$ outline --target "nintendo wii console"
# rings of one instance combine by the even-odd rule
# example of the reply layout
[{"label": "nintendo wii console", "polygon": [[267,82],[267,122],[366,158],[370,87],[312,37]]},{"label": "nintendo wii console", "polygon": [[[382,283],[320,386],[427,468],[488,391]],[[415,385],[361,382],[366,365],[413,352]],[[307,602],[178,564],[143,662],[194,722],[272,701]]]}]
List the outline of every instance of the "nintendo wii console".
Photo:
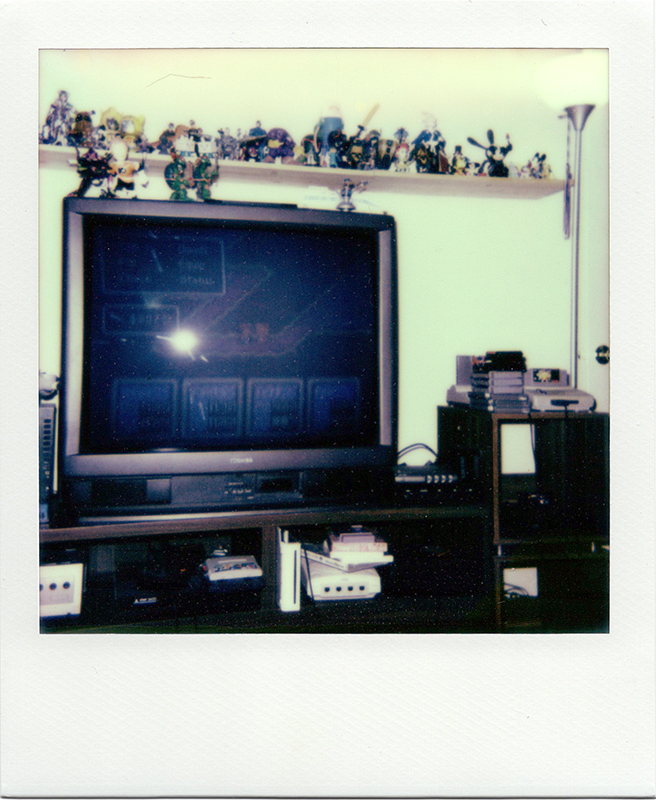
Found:
[{"label": "nintendo wii console", "polygon": [[359,570],[350,573],[319,562],[303,558],[301,562],[301,574],[302,584],[308,596],[316,601],[365,599],[372,598],[381,591],[381,582],[380,577],[375,568]]}]

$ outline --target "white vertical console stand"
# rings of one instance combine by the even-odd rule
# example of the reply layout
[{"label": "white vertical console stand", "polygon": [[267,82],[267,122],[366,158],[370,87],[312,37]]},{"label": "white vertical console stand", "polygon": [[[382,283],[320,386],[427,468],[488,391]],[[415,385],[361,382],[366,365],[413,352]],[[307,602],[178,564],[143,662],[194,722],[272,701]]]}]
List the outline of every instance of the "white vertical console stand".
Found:
[{"label": "white vertical console stand", "polygon": [[285,612],[300,611],[301,571],[301,542],[289,542],[289,531],[278,529],[277,536],[278,557],[277,562],[277,600],[280,610]]}]

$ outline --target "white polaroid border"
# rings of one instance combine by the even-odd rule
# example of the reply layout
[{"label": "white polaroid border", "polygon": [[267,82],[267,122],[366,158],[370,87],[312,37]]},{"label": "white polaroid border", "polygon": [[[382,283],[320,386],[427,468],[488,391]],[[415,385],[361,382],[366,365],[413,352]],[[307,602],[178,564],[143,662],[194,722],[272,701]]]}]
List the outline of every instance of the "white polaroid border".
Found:
[{"label": "white polaroid border", "polygon": [[[2,796],[295,796],[487,797],[492,796],[654,796],[654,783],[653,298],[653,6],[651,2],[341,2],[245,2],[4,3],[0,9],[0,44],[3,171],[1,303],[2,347],[1,475],[2,577]],[[594,636],[248,636],[38,635],[37,377],[38,167],[35,156],[39,48],[140,48],[147,47],[609,47],[611,56],[612,518],[613,534],[611,634]],[[284,100],[290,86],[271,88]]]}]

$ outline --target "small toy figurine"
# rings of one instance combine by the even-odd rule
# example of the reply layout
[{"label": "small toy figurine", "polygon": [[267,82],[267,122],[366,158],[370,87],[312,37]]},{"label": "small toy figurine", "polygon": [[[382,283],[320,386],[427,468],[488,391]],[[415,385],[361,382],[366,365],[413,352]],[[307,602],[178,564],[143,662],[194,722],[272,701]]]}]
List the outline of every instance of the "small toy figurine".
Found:
[{"label": "small toy figurine", "polygon": [[143,133],[143,129],[145,120],[145,116],[125,115],[120,122],[120,135],[127,143],[130,148],[143,152],[153,151],[148,145]]},{"label": "small toy figurine", "polygon": [[328,136],[328,148],[324,155],[325,165],[331,168],[349,168],[348,157],[349,141],[341,128],[331,132]]},{"label": "small toy figurine", "polygon": [[98,146],[108,149],[115,136],[119,135],[120,131],[121,116],[114,107],[103,112],[101,116],[100,123],[97,130]]},{"label": "small toy figurine", "polygon": [[267,134],[266,152],[263,159],[264,162],[274,162],[280,160],[278,163],[292,163],[294,159],[294,150],[295,142],[286,130],[281,128],[273,128]]},{"label": "small toy figurine", "polygon": [[469,160],[462,152],[461,144],[455,147],[450,167],[451,174],[460,175],[466,175],[469,165]]},{"label": "small toy figurine", "polygon": [[177,153],[174,148],[170,152],[172,162],[165,167],[164,174],[165,180],[167,184],[173,191],[170,200],[185,201],[190,199],[187,194],[186,189],[191,187],[191,182],[187,176],[187,163],[183,157]]},{"label": "small toy figurine", "polygon": [[546,161],[546,154],[535,153],[535,154],[529,161],[526,166],[521,169],[521,177],[529,177],[539,179],[551,178],[552,172],[550,165],[544,161]]},{"label": "small toy figurine", "polygon": [[313,137],[314,141],[314,148],[319,154],[322,166],[329,166],[329,159],[327,155],[330,146],[328,141],[330,134],[336,131],[343,130],[343,121],[340,109],[335,105],[329,107],[329,112],[326,116],[321,117],[314,129]]},{"label": "small toy figurine", "polygon": [[414,146],[411,154],[412,160],[415,165],[416,172],[421,173],[429,173],[434,171],[434,157],[432,152],[430,151],[425,142],[420,142]]},{"label": "small toy figurine", "polygon": [[175,133],[175,128],[172,122],[168,125],[167,129],[160,134],[156,148],[159,153],[164,155],[168,154],[173,144]]},{"label": "small toy figurine", "polygon": [[266,136],[267,133],[266,130],[261,127],[261,122],[258,120],[253,128],[249,129],[248,134],[248,138],[253,138]]},{"label": "small toy figurine", "polygon": [[193,187],[196,193],[197,199],[203,201],[211,199],[211,184],[218,178],[218,166],[213,168],[209,155],[202,153],[195,163],[193,169]]},{"label": "small toy figurine", "polygon": [[301,156],[297,155],[297,161],[306,165],[307,166],[320,166],[320,155],[315,146],[315,138],[313,134],[309,134],[304,136],[300,144]]},{"label": "small toy figurine", "polygon": [[[391,165],[389,170],[396,172],[406,172],[411,171],[410,152],[410,146],[404,141],[399,142],[395,150]],[[412,169],[416,170],[413,163]]]},{"label": "small toy figurine", "polygon": [[398,144],[397,139],[386,139],[380,138],[379,141],[377,167],[379,169],[387,170],[391,165],[394,153]]},{"label": "small toy figurine", "polygon": [[[418,163],[417,171],[445,174],[449,171],[448,159],[445,152],[446,141],[437,127],[437,120],[432,114],[424,113],[422,117],[422,130],[412,143],[414,149],[412,155]],[[423,144],[427,155],[423,155],[420,148]],[[418,153],[420,158],[416,159]]]},{"label": "small toy figurine", "polygon": [[237,139],[230,134],[230,129],[228,128],[217,130],[219,134],[218,146],[219,150],[219,158],[230,160],[236,160],[239,156],[239,143]]},{"label": "small toy figurine", "polygon": [[72,106],[68,101],[68,93],[65,91],[60,91],[58,97],[51,105],[48,112],[44,126],[42,128],[40,140],[42,144],[63,145],[68,144],[68,136],[73,124],[73,117],[75,112]]},{"label": "small toy figurine", "polygon": [[239,160],[260,162],[264,159],[266,144],[266,132],[264,135],[248,136],[241,142],[239,153]]},{"label": "small toy figurine", "polygon": [[148,178],[145,169],[145,163],[142,159],[141,164],[128,160],[129,146],[121,137],[115,137],[110,146],[110,152],[112,159],[110,163],[110,175],[108,196],[136,199],[137,194],[136,185],[143,187],[148,186]]},{"label": "small toy figurine", "polygon": [[206,156],[212,159],[218,159],[218,144],[215,138],[208,135],[202,134],[199,140],[196,144],[196,151],[199,157]]},{"label": "small toy figurine", "polygon": [[368,181],[363,181],[355,185],[348,177],[344,182],[340,192],[341,200],[337,206],[337,210],[350,212],[357,209],[351,199],[353,192],[362,192],[366,188]]},{"label": "small toy figurine", "polygon": [[93,112],[82,111],[75,114],[72,127],[68,135],[68,143],[73,146],[88,147],[96,147],[95,134],[92,118]]},{"label": "small toy figurine", "polygon": [[201,140],[203,132],[201,128],[197,126],[194,120],[190,120],[189,127],[187,133],[190,139],[194,142],[198,142]]},{"label": "small toy figurine", "polygon": [[366,145],[365,140],[362,136],[373,116],[379,108],[378,102],[373,107],[365,119],[363,123],[359,125],[355,135],[348,140],[346,148],[345,160],[345,166],[352,169],[363,169],[365,165],[365,155]]},{"label": "small toy figurine", "polygon": [[507,144],[503,148],[494,144],[494,134],[492,130],[488,130],[487,134],[489,146],[482,145],[469,136],[467,140],[471,144],[485,150],[486,158],[478,170],[478,174],[482,174],[486,171],[490,177],[508,177],[509,171],[507,166],[503,163],[506,155],[513,149],[508,134],[506,136]]},{"label": "small toy figurine", "polygon": [[[108,181],[111,174],[110,162],[112,157],[110,152],[100,156],[92,146],[84,155],[76,148],[77,156],[77,171],[82,179],[78,189],[69,196],[83,197],[92,185],[101,186]],[[102,192],[102,196],[108,196],[108,189]]]},{"label": "small toy figurine", "polygon": [[377,130],[371,130],[366,135],[364,141],[364,152],[362,169],[368,170],[377,168],[378,158],[378,153],[380,138],[380,132]]}]

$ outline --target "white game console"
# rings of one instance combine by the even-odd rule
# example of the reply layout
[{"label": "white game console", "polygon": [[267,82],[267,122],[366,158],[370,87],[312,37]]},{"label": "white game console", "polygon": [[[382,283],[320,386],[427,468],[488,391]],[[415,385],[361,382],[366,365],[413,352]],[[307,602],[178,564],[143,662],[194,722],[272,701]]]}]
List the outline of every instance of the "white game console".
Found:
[{"label": "white game console", "polygon": [[567,411],[578,412],[593,411],[597,405],[593,396],[583,391],[569,386],[569,376],[566,370],[546,368],[528,369],[524,376],[524,389],[530,401],[532,411]]},{"label": "white game console", "polygon": [[51,564],[40,566],[39,570],[40,588],[40,617],[49,617],[73,615],[77,615],[81,613],[84,573],[84,566],[81,562],[70,564]]},{"label": "white game console", "polygon": [[381,591],[381,584],[380,577],[375,568],[364,569],[349,573],[329,566],[325,564],[303,558],[301,562],[301,574],[303,586],[308,596],[316,601],[322,601],[364,599],[372,598]]},{"label": "white game console", "polygon": [[526,389],[526,393],[529,398],[532,411],[557,411],[578,412],[593,411],[596,405],[596,401],[592,395],[577,389],[554,388],[550,389]]},{"label": "white game console", "polygon": [[280,610],[284,612],[294,612],[300,610],[301,563],[301,542],[290,542],[288,531],[279,529],[277,533],[277,599]]}]

